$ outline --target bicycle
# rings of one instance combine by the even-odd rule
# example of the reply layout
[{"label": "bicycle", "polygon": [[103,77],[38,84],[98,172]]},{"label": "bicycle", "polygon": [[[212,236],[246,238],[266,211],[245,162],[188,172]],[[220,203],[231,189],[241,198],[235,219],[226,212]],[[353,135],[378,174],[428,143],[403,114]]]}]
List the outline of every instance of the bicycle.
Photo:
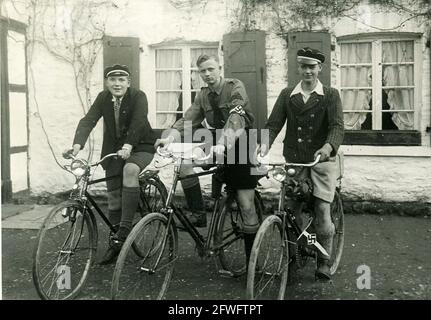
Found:
[{"label": "bicycle", "polygon": [[[97,212],[101,219],[108,227],[112,235],[118,230],[113,226],[87,189],[91,185],[113,179],[119,176],[106,177],[101,179],[91,180],[92,172],[91,168],[96,167],[106,159],[117,156],[116,152],[109,154],[93,164],[89,164],[86,160],[74,157],[69,150],[63,154],[63,158],[71,160],[71,164],[61,167],[75,176],[75,182],[68,199],[54,207],[44,220],[38,234],[36,244],[33,253],[33,263],[32,272],[34,285],[40,298],[45,300],[52,299],[73,299],[79,294],[87,279],[96,254],[98,239],[98,231],[96,218],[93,209]],[[166,200],[167,192],[165,187],[158,177],[158,170],[144,170],[139,174],[140,196],[138,211],[140,218],[156,210]]]},{"label": "bicycle", "polygon": [[[246,295],[248,299],[276,299],[283,300],[288,279],[290,266],[303,269],[310,257],[316,258],[318,250],[328,257],[327,252],[316,239],[316,235],[313,230],[312,203],[312,183],[308,180],[298,180],[299,168],[313,167],[320,161],[320,155],[311,163],[306,164],[296,163],[276,163],[268,165],[275,180],[281,182],[281,188],[279,196],[278,210],[264,220],[258,231],[253,246],[248,271]],[[341,189],[341,176],[340,174],[331,208],[331,217],[335,227],[332,253],[330,257],[330,272],[332,276],[337,270],[343,250],[344,238],[344,216],[343,207],[340,195]],[[290,203],[298,203],[297,210],[292,209]]]},{"label": "bicycle", "polygon": [[[236,201],[234,192],[224,189],[226,194],[222,194],[222,184],[217,189],[213,184],[214,207],[206,237],[199,232],[190,222],[186,215],[175,205],[173,199],[178,182],[184,179],[208,175],[220,175],[223,169],[223,165],[215,165],[209,168],[204,164],[195,167],[206,167],[204,171],[180,177],[180,167],[184,160],[206,161],[208,156],[203,158],[189,157],[182,153],[169,152],[158,148],[158,154],[174,163],[174,171],[173,182],[164,207],[158,212],[152,213],[143,218],[133,229],[123,246],[116,263],[112,282],[111,299],[163,299],[169,286],[174,268],[175,262],[178,258],[178,244],[177,223],[182,224],[182,230],[188,232],[196,244],[197,252],[200,257],[212,257],[216,259],[217,266],[221,275],[237,277],[246,273],[246,261],[244,250],[242,226],[243,222],[242,214]],[[254,200],[259,223],[262,221],[263,205],[259,194],[256,190]],[[144,256],[138,256],[131,251],[131,243],[137,244]]]}]

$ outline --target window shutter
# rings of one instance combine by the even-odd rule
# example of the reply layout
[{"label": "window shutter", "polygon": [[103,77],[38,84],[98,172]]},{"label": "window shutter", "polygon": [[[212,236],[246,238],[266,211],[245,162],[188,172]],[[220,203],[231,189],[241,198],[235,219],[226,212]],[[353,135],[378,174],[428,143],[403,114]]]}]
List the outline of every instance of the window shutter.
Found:
[{"label": "window shutter", "polygon": [[331,35],[327,32],[289,32],[288,37],[288,86],[291,87],[295,86],[300,80],[296,59],[298,49],[305,47],[309,47],[321,51],[325,56],[325,60],[319,79],[324,86],[330,86],[331,82]]},{"label": "window shutter", "polygon": [[108,36],[104,38],[103,57],[103,61],[104,68],[116,64],[127,65],[131,73],[131,86],[138,89],[140,88],[139,83],[139,55],[140,51],[139,46],[139,38],[129,37],[112,37]]},{"label": "window shutter", "polygon": [[251,105],[252,111],[256,118],[255,127],[259,129],[264,127],[267,119],[267,103],[266,80],[265,34],[263,31],[249,31],[247,32],[238,32],[225,34],[223,38],[224,66],[224,73],[226,78],[235,78],[240,80],[244,83]]}]

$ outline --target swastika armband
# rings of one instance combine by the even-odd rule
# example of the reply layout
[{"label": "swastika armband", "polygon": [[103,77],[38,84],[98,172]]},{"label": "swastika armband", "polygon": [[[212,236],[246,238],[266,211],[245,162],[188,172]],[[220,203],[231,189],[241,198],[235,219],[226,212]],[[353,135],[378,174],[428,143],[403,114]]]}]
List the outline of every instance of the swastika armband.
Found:
[{"label": "swastika armband", "polygon": [[233,113],[240,114],[238,115],[244,116],[245,114],[245,112],[242,106],[240,105],[238,105],[236,106],[228,112],[231,113],[229,114]]}]

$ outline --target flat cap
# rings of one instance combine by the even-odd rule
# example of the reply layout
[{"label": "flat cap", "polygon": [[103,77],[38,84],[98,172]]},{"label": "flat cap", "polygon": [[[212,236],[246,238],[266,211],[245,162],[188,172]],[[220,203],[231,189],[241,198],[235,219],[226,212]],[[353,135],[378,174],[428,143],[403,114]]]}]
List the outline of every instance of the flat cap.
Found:
[{"label": "flat cap", "polygon": [[315,64],[322,63],[325,61],[325,57],[323,53],[318,50],[307,47],[298,50],[297,55],[297,60],[299,63],[306,64],[311,64],[311,65]]},{"label": "flat cap", "polygon": [[116,64],[117,65],[110,66],[104,69],[104,77],[106,78],[112,76],[130,76],[130,72],[127,66],[126,65],[122,65]]}]

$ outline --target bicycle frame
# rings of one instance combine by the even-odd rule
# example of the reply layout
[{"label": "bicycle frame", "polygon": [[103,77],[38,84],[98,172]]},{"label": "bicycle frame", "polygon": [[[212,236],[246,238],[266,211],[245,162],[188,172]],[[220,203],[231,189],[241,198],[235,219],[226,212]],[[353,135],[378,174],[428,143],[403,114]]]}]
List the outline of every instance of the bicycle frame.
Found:
[{"label": "bicycle frame", "polygon": [[199,249],[204,254],[211,255],[224,246],[214,247],[212,245],[212,241],[216,226],[217,221],[216,220],[217,216],[216,214],[221,196],[216,199],[215,200],[214,206],[206,239],[192,224],[186,216],[181,211],[177,209],[173,203],[173,198],[175,194],[177,183],[182,180],[190,178],[213,174],[222,170],[222,166],[218,166],[214,169],[198,173],[191,174],[180,178],[180,169],[183,159],[180,158],[176,160],[174,167],[174,173],[173,182],[168,195],[165,206],[161,211],[161,213],[167,215],[168,218],[166,230],[164,232],[162,246],[160,252],[152,270],[156,270],[165,249],[169,231],[174,215],[176,216],[183,226],[193,239]]}]

